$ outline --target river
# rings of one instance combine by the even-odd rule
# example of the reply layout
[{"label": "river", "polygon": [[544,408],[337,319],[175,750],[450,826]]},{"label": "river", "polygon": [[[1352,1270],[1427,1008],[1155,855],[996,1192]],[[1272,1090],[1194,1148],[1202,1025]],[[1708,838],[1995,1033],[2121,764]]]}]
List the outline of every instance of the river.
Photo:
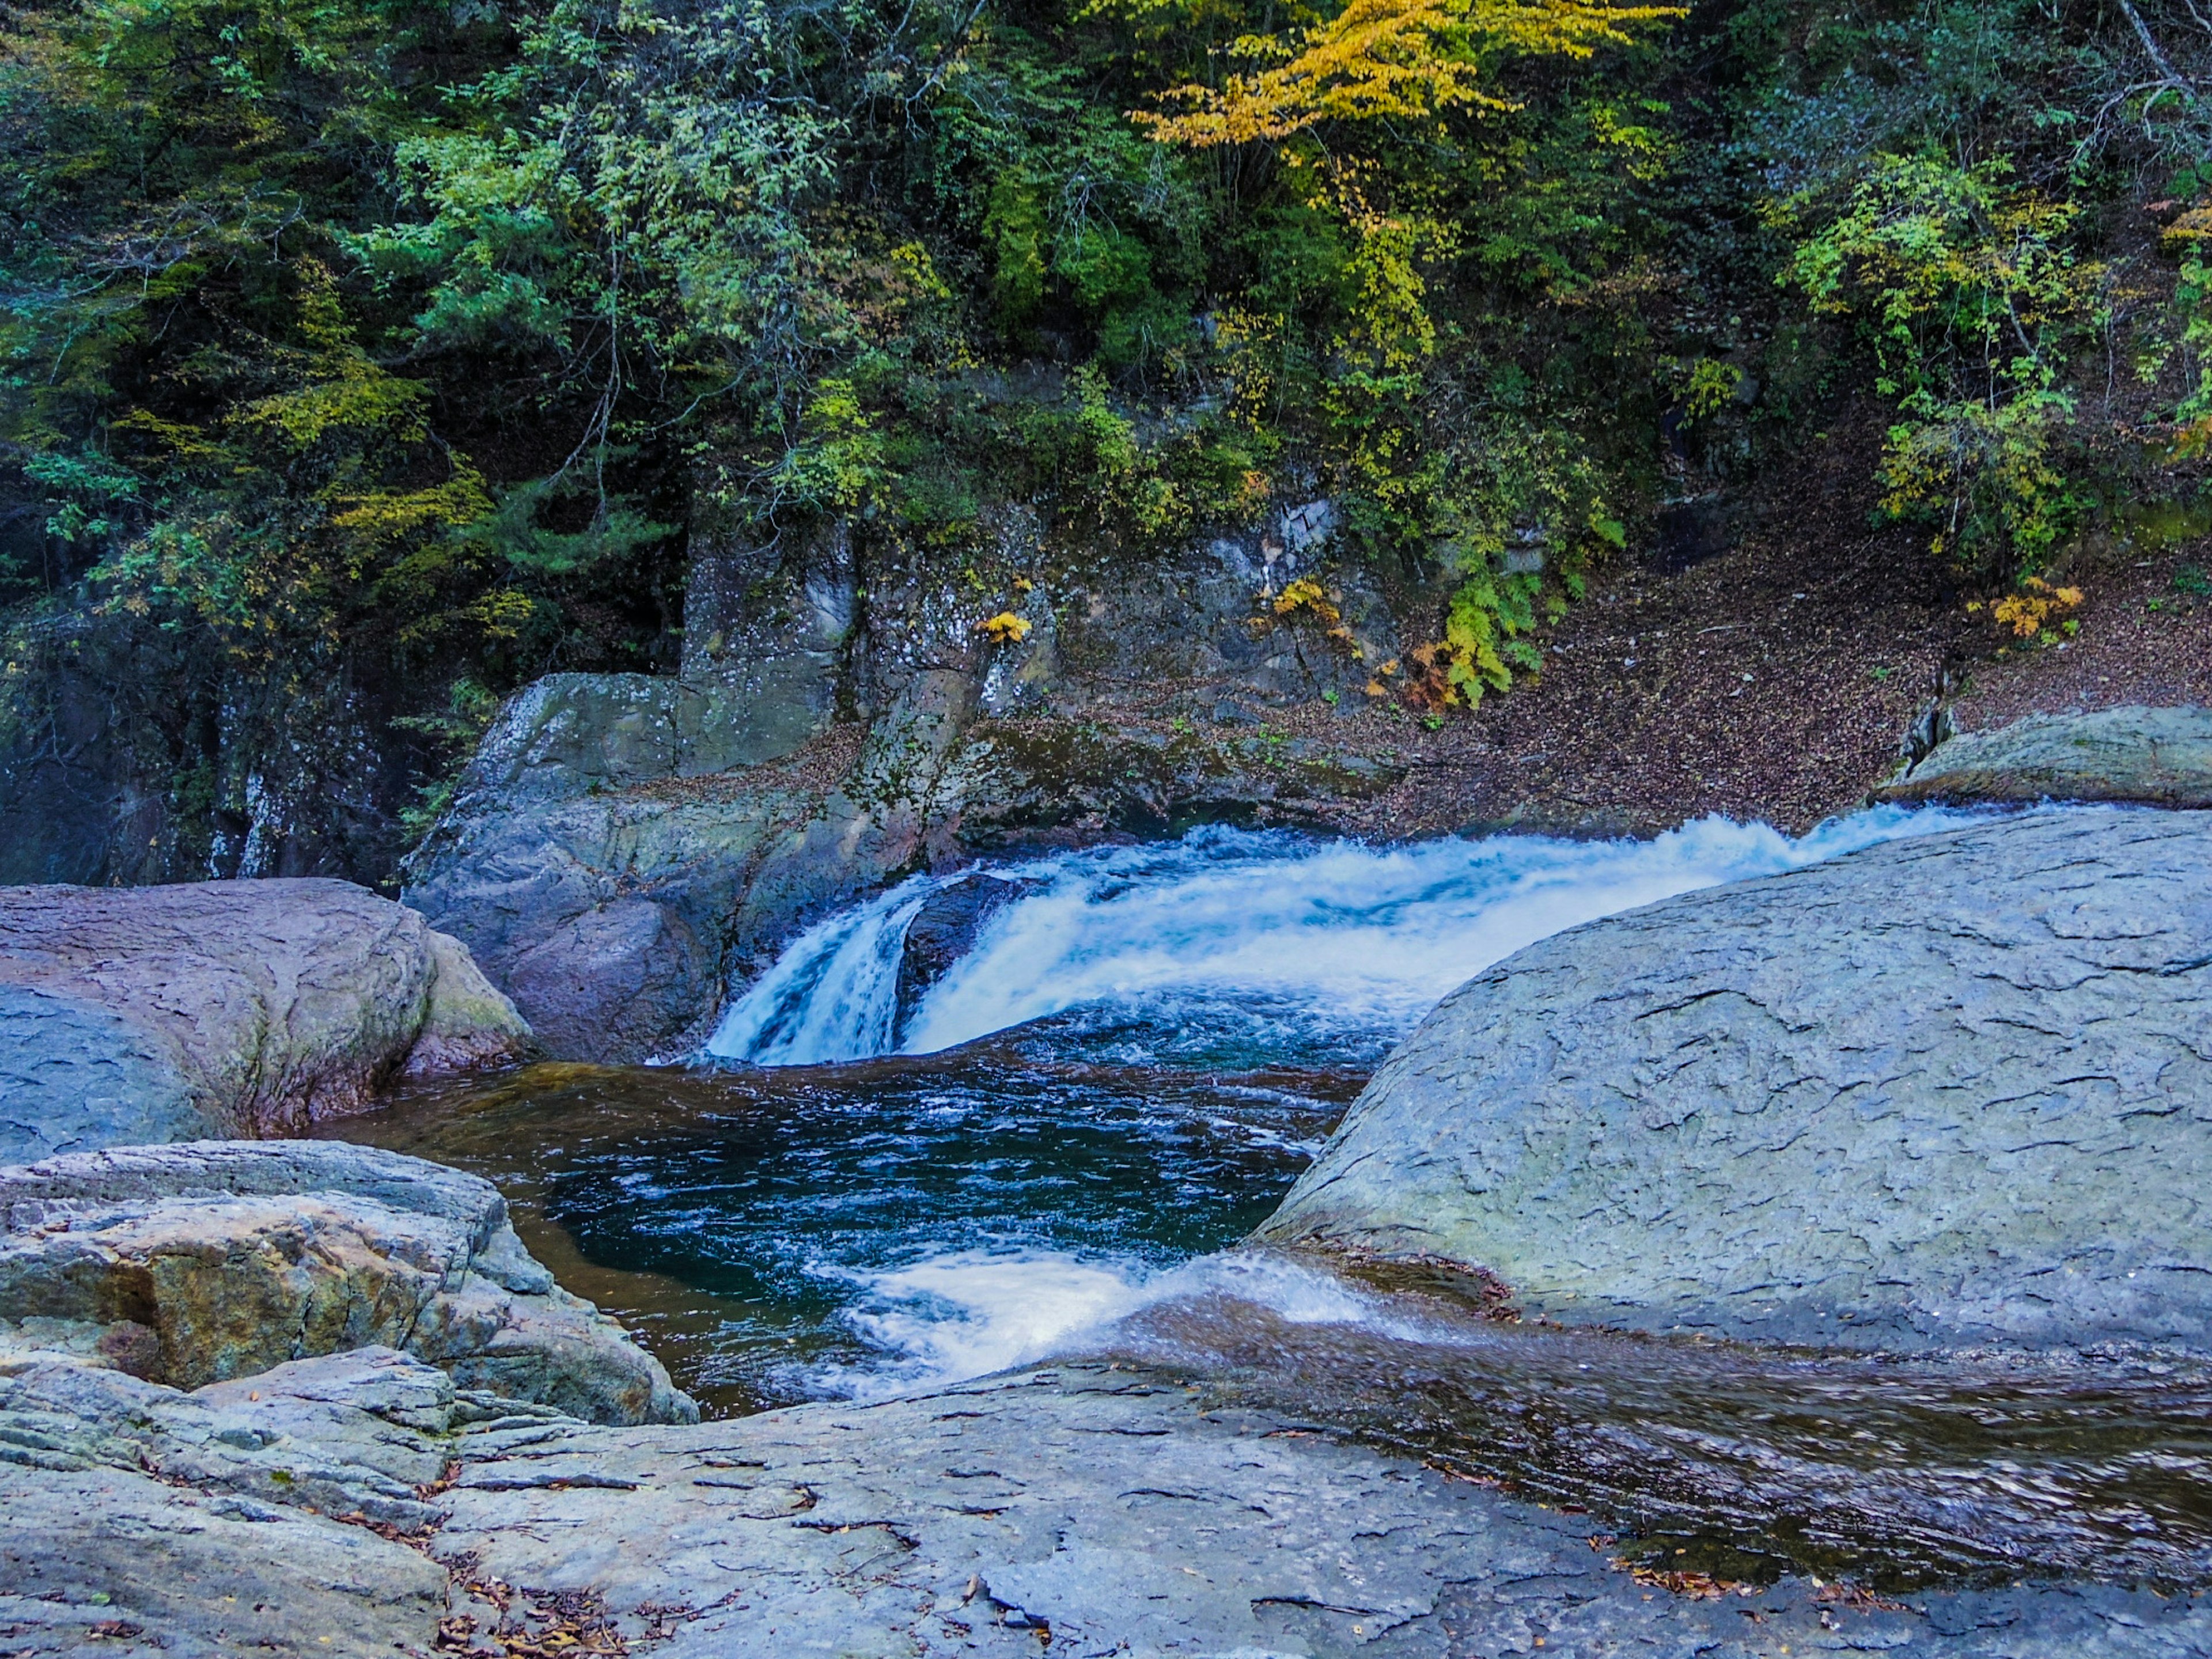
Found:
[{"label": "river", "polygon": [[1386,848],[1212,828],[1171,842],[1068,852],[992,867],[1012,894],[945,975],[902,1004],[896,988],[907,929],[952,877],[920,877],[826,920],[798,939],[723,1014],[706,1050],[686,1065],[630,1068],[549,1065],[417,1096],[343,1133],[478,1171],[501,1184],[528,1244],[568,1286],[619,1315],[712,1411],[732,1413],[823,1397],[878,1398],[1052,1357],[1087,1355],[1170,1372],[1231,1400],[1312,1413],[1320,1431],[1354,1433],[1592,1516],[1659,1570],[1751,1582],[1795,1567],[1896,1588],[1945,1577],[2090,1570],[2195,1584],[2212,1571],[2212,1381],[2197,1366],[1994,1359],[1931,1364],[1547,1330],[1498,1322],[1473,1285],[1448,1273],[1353,1267],[1237,1246],[1288,1189],[1389,1048],[1447,991],[1522,945],[1579,923],[1701,886],[1789,870],[1881,841],[1953,827],[1961,814],[1882,809],[1834,821],[1796,841],[1765,827],[1707,819],[1648,842],[1570,842],[1513,835]]}]

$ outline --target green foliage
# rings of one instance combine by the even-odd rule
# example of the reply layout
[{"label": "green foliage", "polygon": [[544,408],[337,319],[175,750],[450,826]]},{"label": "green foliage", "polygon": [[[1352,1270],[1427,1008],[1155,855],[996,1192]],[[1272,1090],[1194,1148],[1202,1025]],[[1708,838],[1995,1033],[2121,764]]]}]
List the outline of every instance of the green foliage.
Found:
[{"label": "green foliage", "polygon": [[[1887,512],[1936,523],[1936,545],[1984,567],[2039,564],[2067,533],[2079,502],[2057,456],[2075,405],[2063,381],[2070,349],[2102,326],[2103,266],[2079,257],[2073,245],[2080,209],[2014,186],[2012,164],[2001,159],[1964,169],[1936,156],[1878,156],[1844,208],[1799,243],[1789,273],[1818,311],[1854,318],[1874,350],[1876,391],[1896,399],[1902,419],[1892,428],[1881,471]],[[1794,202],[1777,209],[1782,216],[1803,209]]]},{"label": "green foliage", "polygon": [[696,512],[766,537],[804,518],[849,515],[875,539],[964,562],[1012,507],[1060,544],[1140,556],[1221,527],[1257,528],[1293,489],[1339,502],[1341,545],[1433,595],[1423,697],[1465,706],[1541,667],[1536,641],[1599,561],[1633,543],[1657,500],[1777,465],[1853,399],[1879,401],[1889,434],[1867,493],[1998,588],[2058,558],[2099,501],[2144,493],[2212,442],[2212,40],[2179,0],[2137,0],[2112,15],[2024,0],[1736,0],[1709,12],[1547,0],[1345,0],[1288,12],[1255,0],[848,0],[834,8],[772,0],[38,0],[1,24],[0,466],[10,499],[0,592],[88,596],[219,659],[228,686],[270,686],[267,745],[303,747],[335,700],[375,709],[424,790],[450,778],[459,706],[550,667],[665,664],[672,647],[683,525]]}]

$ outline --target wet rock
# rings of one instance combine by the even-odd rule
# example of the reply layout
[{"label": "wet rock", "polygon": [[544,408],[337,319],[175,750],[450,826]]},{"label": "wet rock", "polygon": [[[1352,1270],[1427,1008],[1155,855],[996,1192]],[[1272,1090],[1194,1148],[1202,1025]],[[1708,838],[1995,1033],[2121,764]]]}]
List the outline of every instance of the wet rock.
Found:
[{"label": "wet rock", "polygon": [[902,1032],[926,993],[971,950],[988,921],[1032,888],[1033,884],[978,872],[967,875],[927,896],[909,924],[902,945],[896,991],[897,1029]]},{"label": "wet rock", "polygon": [[925,791],[939,762],[924,750],[925,766],[899,748],[891,756],[913,775],[894,785],[862,778],[829,791],[746,775],[612,789],[550,803],[485,794],[459,808],[416,863],[406,899],[461,939],[530,1020],[540,1042],[556,1057],[618,1062],[680,1056],[702,1043],[731,982],[805,921],[923,860],[930,811],[902,790]]},{"label": "wet rock", "polygon": [[1955,734],[1925,745],[1922,757],[1874,792],[1875,800],[1905,803],[1936,801],[2027,804],[2045,799],[2137,803],[2173,808],[2212,808],[2212,709],[2134,706],[2080,714],[2035,715],[1990,732]]},{"label": "wet rock", "polygon": [[459,1386],[546,1404],[592,1421],[695,1420],[697,1408],[613,1322],[562,1290],[519,1243],[496,1189],[476,1177],[378,1150],[320,1142],[203,1142],[68,1156],[0,1172],[0,1328],[7,1349],[127,1367],[148,1380],[188,1389],[261,1373],[294,1360],[371,1347],[393,1347],[445,1370]]},{"label": "wet rock", "polygon": [[2126,1341],[2212,1347],[2212,1220],[2201,1182],[2212,1144],[2212,814],[2074,812],[2039,814],[1883,845],[1802,871],[1688,895],[1574,929],[1518,952],[1449,996],[1388,1061],[1261,1235],[1272,1240],[1445,1257],[1496,1274],[1530,1310],[1568,1321],[1911,1350],[1976,1343],[2081,1345]]},{"label": "wet rock", "polygon": [[506,998],[492,989],[459,942],[436,933],[415,913],[342,881],[299,878],[111,890],[57,885],[0,889],[0,1160],[211,1133],[274,1133],[364,1109],[392,1079],[504,1062],[527,1050],[531,1031]]},{"label": "wet rock", "polygon": [[1802,1578],[1747,1596],[1679,1597],[1640,1584],[1592,1543],[1590,1519],[1536,1508],[1259,1411],[1209,1411],[1186,1389],[1131,1370],[1065,1364],[869,1407],[812,1405],[698,1428],[610,1431],[562,1425],[464,1436],[439,1554],[468,1553],[491,1577],[601,1598],[629,1632],[666,1631],[668,1659],[793,1653],[1037,1655],[1042,1648],[1076,1653],[1443,1656],[1647,1653],[1747,1659],[1778,1653],[1878,1650],[1949,1659],[2043,1659],[2203,1652],[2212,1644],[2212,1608],[2190,1597],[2069,1583],[1929,1595],[1839,1612]]}]

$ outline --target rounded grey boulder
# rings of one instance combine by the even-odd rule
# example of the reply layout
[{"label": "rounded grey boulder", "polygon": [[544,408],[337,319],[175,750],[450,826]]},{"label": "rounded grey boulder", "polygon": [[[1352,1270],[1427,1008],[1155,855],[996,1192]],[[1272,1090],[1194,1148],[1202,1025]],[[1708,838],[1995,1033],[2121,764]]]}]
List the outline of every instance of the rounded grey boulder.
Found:
[{"label": "rounded grey boulder", "polygon": [[459,941],[431,929],[416,912],[341,880],[307,878],[216,882],[126,890],[55,885],[0,888],[0,1163],[127,1144],[225,1134],[276,1134],[368,1107],[390,1081],[515,1060],[530,1048],[531,1030],[506,997],[491,988]]},{"label": "rounded grey boulder", "polygon": [[2212,1347],[2212,813],[2100,811],[2041,813],[1880,846],[1799,872],[1687,895],[1567,932],[1510,957],[1448,997],[1388,1061],[1261,1235],[1269,1240],[1443,1257],[1495,1274],[1527,1310],[1573,1322],[1905,1349],[1996,1342],[2048,1346],[2127,1341]]}]

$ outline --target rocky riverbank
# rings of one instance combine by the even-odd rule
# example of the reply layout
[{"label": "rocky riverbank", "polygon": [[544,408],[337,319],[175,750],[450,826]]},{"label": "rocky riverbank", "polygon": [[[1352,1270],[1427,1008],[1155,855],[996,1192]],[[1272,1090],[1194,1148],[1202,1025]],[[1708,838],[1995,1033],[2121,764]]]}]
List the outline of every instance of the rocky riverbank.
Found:
[{"label": "rocky riverbank", "polygon": [[[1942,1576],[1887,1595],[1798,1571],[1742,1577],[1618,1547],[1605,1522],[1462,1478],[1330,1417],[1196,1387],[1158,1353],[1072,1360],[869,1407],[824,1403],[705,1425],[659,1365],[527,1255],[490,1185],[420,1161],[322,1142],[209,1142],[74,1155],[0,1172],[0,1654],[700,1653],[1548,1656],[1887,1651],[1978,1659],[2212,1654],[2212,1615],[2192,1582]],[[2212,1363],[2212,1237],[2198,1200],[2212,1004],[2211,813],[2130,807],[1997,817],[1594,922],[1519,952],[1448,998],[1382,1069],[1262,1237],[1451,1280],[1489,1317],[1644,1329],[1647,1342],[1779,1341],[1943,1364],[2014,1355],[2195,1373]],[[937,929],[957,951],[957,906]]]}]

